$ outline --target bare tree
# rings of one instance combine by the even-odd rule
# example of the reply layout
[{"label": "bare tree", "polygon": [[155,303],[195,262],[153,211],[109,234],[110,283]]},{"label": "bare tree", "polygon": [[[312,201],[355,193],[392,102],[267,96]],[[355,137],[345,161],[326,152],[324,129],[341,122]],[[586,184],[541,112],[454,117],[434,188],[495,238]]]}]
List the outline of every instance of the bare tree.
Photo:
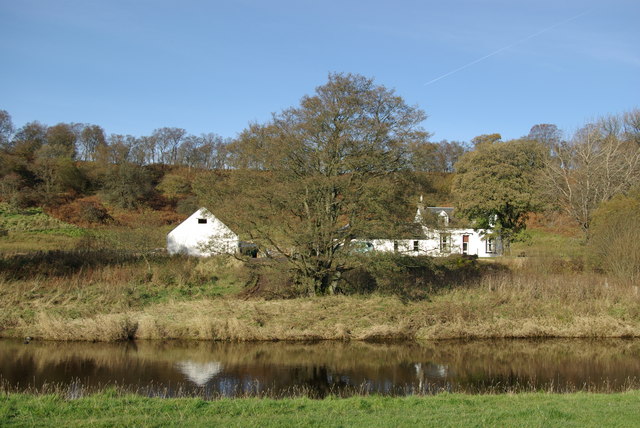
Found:
[{"label": "bare tree", "polygon": [[203,162],[202,167],[206,169],[215,169],[219,170],[228,168],[229,158],[229,141],[224,139],[220,135],[213,133],[208,133],[200,135],[203,143],[199,149]]},{"label": "bare tree", "polygon": [[129,135],[111,134],[109,137],[109,141],[107,155],[107,162],[116,165],[131,161],[131,154],[132,148],[136,146],[136,137]]},{"label": "bare tree", "polygon": [[548,146],[552,146],[559,143],[562,138],[562,133],[555,124],[536,124],[531,128],[527,138],[528,139],[536,141],[543,143]]},{"label": "bare tree", "polygon": [[587,238],[593,212],[601,203],[610,199],[615,195],[626,191],[640,180],[640,146],[626,138],[619,121],[611,118],[606,118],[595,124],[590,124],[577,131],[571,140],[558,143],[544,171],[546,186],[550,196],[556,199],[561,207],[579,224]]},{"label": "bare tree", "polygon": [[640,109],[637,108],[627,112],[623,116],[623,130],[626,139],[633,141],[640,146]]},{"label": "bare tree", "polygon": [[160,161],[157,139],[155,135],[145,136],[139,138],[139,143],[140,153],[144,159],[142,163],[151,164],[156,163]]},{"label": "bare tree", "polygon": [[193,135],[189,135],[184,138],[178,149],[176,163],[181,165],[186,166],[190,169],[194,167],[198,167],[202,165],[203,161],[199,148],[204,144],[201,138]]},{"label": "bare tree", "polygon": [[186,130],[181,128],[169,127],[165,127],[154,130],[153,135],[156,139],[159,152],[159,162],[169,165],[172,165],[176,163],[178,154],[178,148],[186,135]]},{"label": "bare tree", "polygon": [[6,147],[9,143],[14,130],[13,124],[10,116],[8,112],[4,110],[0,110],[0,147]]},{"label": "bare tree", "polygon": [[81,154],[81,159],[87,161],[96,159],[96,155],[101,146],[107,145],[104,131],[99,125],[84,125],[79,134],[78,143]]},{"label": "bare tree", "polygon": [[555,155],[555,150],[563,139],[563,132],[554,124],[536,124],[531,128],[529,133],[526,138],[530,140],[536,141],[544,145],[547,149],[550,155]]}]

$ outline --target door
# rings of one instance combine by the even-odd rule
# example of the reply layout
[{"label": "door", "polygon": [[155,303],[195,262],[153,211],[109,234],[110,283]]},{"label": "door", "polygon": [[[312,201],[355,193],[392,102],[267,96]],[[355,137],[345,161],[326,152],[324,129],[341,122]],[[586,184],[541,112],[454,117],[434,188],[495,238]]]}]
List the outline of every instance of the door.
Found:
[{"label": "door", "polygon": [[468,254],[469,236],[470,235],[463,235],[462,238],[462,253],[463,255],[467,255]]}]

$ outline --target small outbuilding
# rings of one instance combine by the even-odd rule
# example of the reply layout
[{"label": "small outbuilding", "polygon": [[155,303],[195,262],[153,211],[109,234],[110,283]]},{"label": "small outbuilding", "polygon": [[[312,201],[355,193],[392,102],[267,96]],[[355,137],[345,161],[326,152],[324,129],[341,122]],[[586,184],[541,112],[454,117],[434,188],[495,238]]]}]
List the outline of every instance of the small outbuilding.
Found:
[{"label": "small outbuilding", "polygon": [[204,257],[219,254],[234,254],[239,250],[240,242],[238,235],[236,234],[209,211],[205,208],[201,208],[193,214],[171,231],[167,236],[167,250],[170,255],[181,254]]}]

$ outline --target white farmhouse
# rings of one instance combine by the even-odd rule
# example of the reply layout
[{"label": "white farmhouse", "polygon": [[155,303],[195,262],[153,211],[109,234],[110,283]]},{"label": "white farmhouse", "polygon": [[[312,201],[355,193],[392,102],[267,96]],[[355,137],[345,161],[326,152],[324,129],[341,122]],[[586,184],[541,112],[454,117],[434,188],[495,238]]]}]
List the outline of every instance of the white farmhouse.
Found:
[{"label": "white farmhouse", "polygon": [[201,208],[193,214],[171,231],[167,236],[167,250],[170,255],[181,254],[196,256],[207,256],[226,253],[233,254],[238,251],[240,243],[238,235],[236,234],[205,208]]},{"label": "white farmhouse", "polygon": [[[491,235],[492,230],[478,230],[471,228],[457,228],[451,226],[453,207],[425,207],[419,206],[414,219],[417,229],[413,236],[400,239],[374,239],[369,241],[371,251],[402,253],[406,255],[425,256],[445,256],[453,254],[472,255],[480,257],[493,257],[501,255],[502,247],[498,238]],[[432,225],[427,225],[429,219]]]},{"label": "white farmhouse", "polygon": [[[502,254],[502,247],[499,239],[491,235],[492,230],[478,230],[471,228],[453,226],[453,207],[424,207],[420,204],[414,219],[415,227],[412,233],[396,239],[378,239],[358,240],[363,244],[363,251],[392,252],[417,256],[445,256],[453,254],[472,255],[480,257],[494,257]],[[252,254],[255,258],[257,251],[255,245],[240,241],[236,234],[205,208],[200,208],[167,235],[167,250],[169,254],[182,254],[194,256],[208,256],[218,254],[233,254],[242,250],[247,254]]]}]

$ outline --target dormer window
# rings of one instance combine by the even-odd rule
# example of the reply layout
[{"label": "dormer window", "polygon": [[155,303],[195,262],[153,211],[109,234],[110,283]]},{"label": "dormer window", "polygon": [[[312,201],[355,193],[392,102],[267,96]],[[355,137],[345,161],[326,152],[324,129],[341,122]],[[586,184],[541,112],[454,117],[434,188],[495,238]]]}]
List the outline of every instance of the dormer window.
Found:
[{"label": "dormer window", "polygon": [[449,224],[449,218],[448,214],[444,211],[442,211],[439,213],[438,222],[440,226],[442,226],[447,227]]},{"label": "dormer window", "polygon": [[207,224],[207,219],[205,218],[198,218],[198,224]]}]

